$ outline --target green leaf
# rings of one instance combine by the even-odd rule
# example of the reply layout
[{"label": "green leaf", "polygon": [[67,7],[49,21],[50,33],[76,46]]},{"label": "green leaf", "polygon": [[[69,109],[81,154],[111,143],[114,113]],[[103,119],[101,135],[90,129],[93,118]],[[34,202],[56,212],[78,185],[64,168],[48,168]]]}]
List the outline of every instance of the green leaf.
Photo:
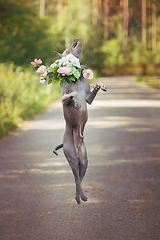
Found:
[{"label": "green leaf", "polygon": [[70,80],[70,76],[65,76],[64,78],[67,83],[70,84],[71,84]]},{"label": "green leaf", "polygon": [[67,83],[70,84],[71,84],[70,80],[68,79],[67,78]]},{"label": "green leaf", "polygon": [[53,78],[54,77],[54,73],[52,72],[50,72],[47,74],[49,78]]},{"label": "green leaf", "polygon": [[59,67],[58,64],[57,66],[51,67],[48,69],[50,72],[57,72],[57,71]]},{"label": "green leaf", "polygon": [[51,84],[52,82],[51,78],[49,81],[48,79],[48,84]]},{"label": "green leaf", "polygon": [[61,77],[59,73],[57,72],[55,72],[54,77],[55,80],[58,81],[59,81]]},{"label": "green leaf", "polygon": [[70,80],[75,82],[76,80],[75,76],[74,75],[70,75],[69,77],[69,81]]},{"label": "green leaf", "polygon": [[63,78],[62,80],[61,78],[60,85],[61,85],[67,81]]},{"label": "green leaf", "polygon": [[71,68],[71,70],[73,74],[76,78],[77,80],[80,76],[80,72],[79,74],[78,68],[77,70],[76,67],[72,65]]}]

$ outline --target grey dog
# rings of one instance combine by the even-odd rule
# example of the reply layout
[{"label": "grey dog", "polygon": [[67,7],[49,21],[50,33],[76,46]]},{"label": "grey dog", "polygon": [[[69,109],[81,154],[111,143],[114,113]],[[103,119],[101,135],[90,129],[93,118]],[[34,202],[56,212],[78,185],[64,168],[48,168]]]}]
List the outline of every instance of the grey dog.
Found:
[{"label": "grey dog", "polygon": [[[57,150],[63,147],[64,154],[67,159],[75,178],[76,190],[76,200],[79,205],[80,203],[80,199],[87,202],[87,198],[82,190],[81,183],[86,171],[88,163],[87,154],[84,142],[84,138],[83,134],[85,125],[88,119],[87,104],[91,104],[97,93],[101,89],[106,92],[107,88],[103,85],[99,84],[94,85],[94,89],[90,92],[90,86],[87,80],[81,75],[77,81],[69,83],[71,84],[66,83],[62,84],[60,89],[63,108],[64,117],[66,122],[66,126],[64,135],[63,144],[58,145],[53,152],[57,155]],[[55,52],[61,58],[71,53],[81,61],[82,51],[82,42],[78,39],[74,39],[71,47],[66,49],[62,54]]]}]

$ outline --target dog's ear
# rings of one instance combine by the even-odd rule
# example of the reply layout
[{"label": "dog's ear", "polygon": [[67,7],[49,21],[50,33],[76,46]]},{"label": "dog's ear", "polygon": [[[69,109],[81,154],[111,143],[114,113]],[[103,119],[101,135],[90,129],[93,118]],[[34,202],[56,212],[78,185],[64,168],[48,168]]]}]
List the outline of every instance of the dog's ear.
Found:
[{"label": "dog's ear", "polygon": [[55,51],[52,51],[56,53],[59,58],[62,58],[63,56],[63,54],[61,54]]}]

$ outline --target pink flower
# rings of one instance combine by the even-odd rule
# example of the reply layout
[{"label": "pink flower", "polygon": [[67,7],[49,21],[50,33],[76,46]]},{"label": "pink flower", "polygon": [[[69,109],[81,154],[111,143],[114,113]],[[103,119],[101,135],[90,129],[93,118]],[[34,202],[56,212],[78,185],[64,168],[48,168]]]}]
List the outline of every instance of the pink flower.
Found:
[{"label": "pink flower", "polygon": [[41,66],[37,69],[37,73],[39,74],[43,74],[46,70],[46,66],[43,65]]},{"label": "pink flower", "polygon": [[22,70],[19,74],[20,77],[23,77],[24,76],[24,72]]},{"label": "pink flower", "polygon": [[83,77],[87,79],[92,79],[93,78],[93,74],[92,70],[88,69],[87,70],[83,70]]},{"label": "pink flower", "polygon": [[41,59],[37,60],[36,58],[32,63],[31,61],[32,66],[33,64],[34,66],[35,67],[40,64],[42,63]]},{"label": "pink flower", "polygon": [[58,67],[60,68],[56,71],[58,72],[64,76],[65,75],[67,75],[68,76],[73,74],[71,70],[71,67]]}]

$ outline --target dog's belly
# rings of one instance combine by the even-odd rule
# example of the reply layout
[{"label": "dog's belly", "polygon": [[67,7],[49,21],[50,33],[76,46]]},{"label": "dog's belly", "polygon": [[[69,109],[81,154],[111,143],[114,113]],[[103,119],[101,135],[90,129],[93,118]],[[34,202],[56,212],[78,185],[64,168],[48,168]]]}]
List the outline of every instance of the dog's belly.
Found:
[{"label": "dog's belly", "polygon": [[80,108],[76,108],[74,105],[70,104],[66,106],[63,106],[64,116],[67,126],[71,127],[80,125],[82,126],[86,124],[84,123],[86,123],[88,119],[88,115],[86,101],[85,103],[81,103],[81,107]]}]

